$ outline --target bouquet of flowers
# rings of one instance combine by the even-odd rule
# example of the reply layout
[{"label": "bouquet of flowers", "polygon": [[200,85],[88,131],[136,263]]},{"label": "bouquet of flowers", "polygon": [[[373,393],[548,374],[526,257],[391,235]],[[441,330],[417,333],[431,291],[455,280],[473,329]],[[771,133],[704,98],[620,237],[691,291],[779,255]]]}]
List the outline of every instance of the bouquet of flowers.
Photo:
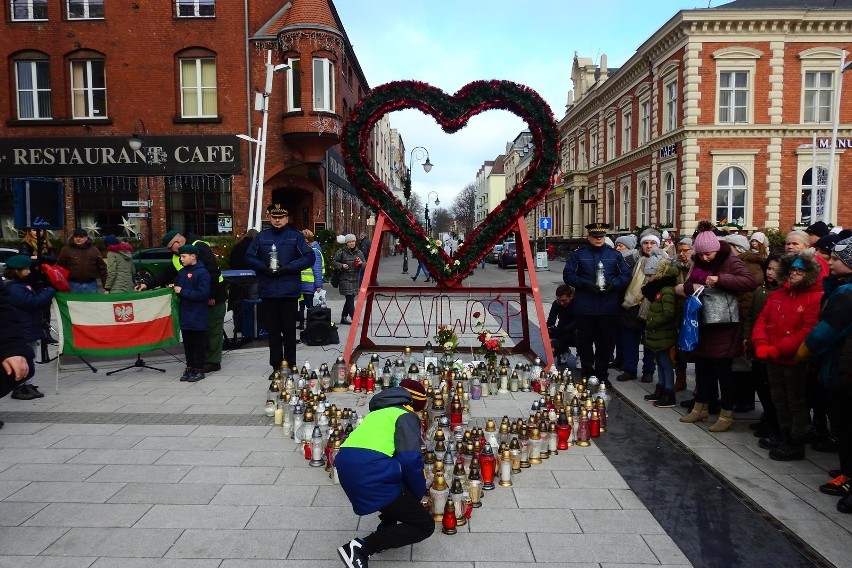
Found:
[{"label": "bouquet of flowers", "polygon": [[459,342],[458,337],[452,325],[443,325],[439,327],[434,339],[437,345],[442,349],[446,351],[455,351]]},{"label": "bouquet of flowers", "polygon": [[[504,332],[500,334],[493,333],[485,329],[485,323],[483,319],[476,325],[480,331],[476,338],[480,343],[479,351],[484,357],[489,365],[496,365],[497,359],[501,352],[503,345],[506,336]],[[480,313],[477,312],[472,315],[478,318]]]}]

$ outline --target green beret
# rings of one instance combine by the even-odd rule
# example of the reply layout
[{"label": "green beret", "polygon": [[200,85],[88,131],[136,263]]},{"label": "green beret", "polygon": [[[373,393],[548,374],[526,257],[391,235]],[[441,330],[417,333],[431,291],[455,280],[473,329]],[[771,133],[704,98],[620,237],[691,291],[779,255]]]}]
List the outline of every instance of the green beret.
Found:
[{"label": "green beret", "polygon": [[178,254],[193,254],[197,256],[199,253],[199,249],[195,246],[190,244],[186,244],[178,248]]},{"label": "green beret", "polygon": [[29,256],[21,255],[16,255],[9,257],[6,261],[6,267],[12,269],[21,269],[30,268],[32,265],[32,260]]},{"label": "green beret", "polygon": [[167,247],[172,240],[178,235],[180,234],[179,231],[173,230],[168,232],[163,236],[162,241],[162,246]]}]

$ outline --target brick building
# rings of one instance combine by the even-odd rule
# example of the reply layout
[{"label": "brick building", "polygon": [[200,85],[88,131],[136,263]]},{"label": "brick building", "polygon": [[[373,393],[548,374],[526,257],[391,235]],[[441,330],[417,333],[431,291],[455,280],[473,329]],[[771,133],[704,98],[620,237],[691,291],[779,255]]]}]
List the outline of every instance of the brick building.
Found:
[{"label": "brick building", "polygon": [[[255,110],[255,96],[265,90],[267,51],[273,65],[288,64],[290,69],[273,74],[264,180],[265,203],[282,202],[291,212],[290,220],[298,229],[330,227],[341,232],[364,232],[369,215],[344,174],[338,145],[345,117],[369,87],[331,0],[150,0],[143,2],[107,2],[103,0],[6,0],[0,7],[0,49],[7,62],[0,70],[0,197],[0,220],[5,238],[13,237],[11,195],[24,183],[48,196],[57,187],[64,205],[64,227],[97,227],[100,234],[146,233],[145,207],[128,207],[121,202],[145,200],[150,187],[154,244],[167,227],[207,235],[245,232],[255,147],[235,137],[240,133],[256,137],[263,115]],[[142,148],[133,151],[128,142],[134,132],[142,141]],[[348,220],[333,214],[345,209]]]},{"label": "brick building", "polygon": [[[607,68],[606,55],[597,63],[575,54],[566,114],[560,121],[563,175],[536,213],[554,217],[554,236],[570,238],[584,235],[583,225],[593,221],[610,222],[618,233],[649,225],[669,227],[679,234],[691,233],[700,219],[734,223],[749,231],[765,228],[789,229],[822,218],[836,225],[852,226],[852,203],[840,196],[852,174],[852,113],[850,96],[841,97],[836,148],[831,153],[832,127],[840,85],[843,50],[852,51],[852,0],[738,0],[716,8],[680,11],[646,40],[620,69]],[[819,204],[828,186],[827,208]]]}]

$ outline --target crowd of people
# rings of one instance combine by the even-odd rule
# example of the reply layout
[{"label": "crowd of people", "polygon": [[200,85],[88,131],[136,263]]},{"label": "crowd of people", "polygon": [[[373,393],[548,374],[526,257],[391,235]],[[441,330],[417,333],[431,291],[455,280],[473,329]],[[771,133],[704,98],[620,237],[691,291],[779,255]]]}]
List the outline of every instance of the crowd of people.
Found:
[{"label": "crowd of people", "polygon": [[[694,365],[696,381],[693,397],[680,403],[690,411],[679,420],[686,423],[706,422],[710,415],[719,415],[708,430],[717,434],[735,427],[735,413],[755,411],[755,395],[764,409],[760,420],[750,426],[770,459],[784,461],[805,459],[807,444],[816,452],[839,452],[840,469],[830,471],[831,479],[820,487],[821,492],[841,497],[837,509],[852,514],[852,419],[847,412],[852,402],[852,238],[852,230],[831,230],[823,221],[785,235],[784,255],[770,253],[766,234],[727,233],[704,220],[693,235],[676,240],[651,228],[640,234],[638,244],[632,235],[609,241],[607,223],[587,224],[588,244],[569,255],[548,323],[556,357],[569,352],[576,343],[582,374],[608,382],[609,367],[621,370],[615,380],[653,382],[656,373],[656,388],[644,398],[659,408],[676,407],[675,392],[686,389],[686,365]],[[684,307],[689,296],[697,296],[702,305],[695,318]],[[682,337],[697,329],[697,341],[684,342]],[[641,376],[638,372],[640,344],[644,345]]]}]

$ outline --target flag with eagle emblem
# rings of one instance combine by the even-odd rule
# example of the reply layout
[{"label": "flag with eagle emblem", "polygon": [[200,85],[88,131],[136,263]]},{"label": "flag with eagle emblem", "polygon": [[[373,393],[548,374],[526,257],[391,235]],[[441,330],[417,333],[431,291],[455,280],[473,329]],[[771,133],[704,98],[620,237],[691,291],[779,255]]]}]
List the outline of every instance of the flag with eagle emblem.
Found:
[{"label": "flag with eagle emblem", "polygon": [[171,288],[150,291],[108,294],[57,293],[54,299],[54,307],[58,312],[60,324],[59,329],[60,352],[65,355],[73,355],[107,357],[131,355],[179,344],[178,301]]}]

